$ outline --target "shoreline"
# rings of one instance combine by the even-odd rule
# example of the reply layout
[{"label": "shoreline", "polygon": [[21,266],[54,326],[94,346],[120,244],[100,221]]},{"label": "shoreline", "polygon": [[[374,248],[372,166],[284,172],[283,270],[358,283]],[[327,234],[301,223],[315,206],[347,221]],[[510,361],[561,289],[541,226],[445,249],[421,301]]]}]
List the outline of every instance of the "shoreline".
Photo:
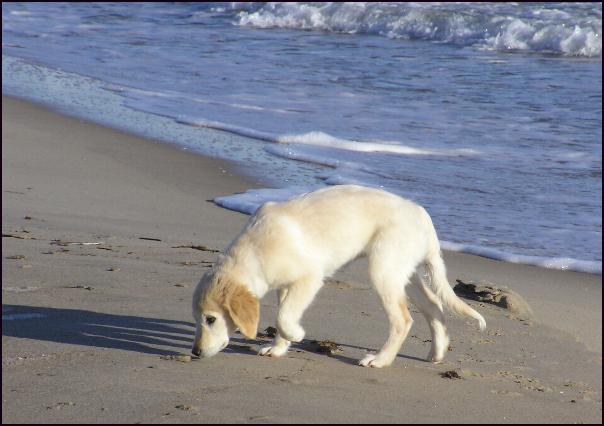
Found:
[{"label": "shoreline", "polygon": [[[250,342],[236,336],[229,351],[209,360],[181,363],[160,359],[172,352],[188,353],[192,336],[189,294],[216,253],[191,249],[190,245],[203,245],[212,250],[222,250],[242,228],[248,216],[221,208],[208,200],[257,186],[236,164],[186,152],[164,142],[153,141],[60,114],[31,103],[3,96],[3,232],[17,237],[3,237],[3,315],[43,315],[24,321],[3,320],[3,422],[74,421],[253,421],[264,416],[265,421],[408,421],[412,422],[456,420],[460,422],[601,421],[601,276],[508,263],[456,252],[444,251],[450,282],[487,280],[514,289],[530,303],[537,317],[532,325],[506,317],[502,309],[470,301],[485,316],[490,334],[482,336],[462,319],[448,317],[453,349],[442,366],[424,362],[429,334],[422,316],[415,314],[414,337],[409,337],[391,368],[378,371],[351,366],[365,348],[378,349],[386,331],[380,306],[368,286],[363,261],[349,265],[334,278],[341,284],[327,285],[302,321],[310,338],[330,338],[345,347],[342,359],[315,354],[301,348],[282,361],[249,355]],[[276,297],[262,299],[261,330],[273,323]],[[437,374],[457,367],[474,372],[454,385]],[[374,391],[345,401],[339,397],[360,383]],[[91,246],[52,244],[56,241],[99,243]],[[431,396],[436,390],[443,397],[435,408]],[[471,410],[477,401],[485,409]],[[417,408],[414,413],[405,412],[405,406]],[[198,408],[184,410],[175,407],[182,405]],[[239,404],[238,413],[228,408]]]},{"label": "shoreline", "polygon": [[[255,168],[262,167],[262,163],[245,165],[241,160],[229,160],[224,158],[224,153],[212,155],[192,149],[185,144],[176,143],[166,139],[149,137],[138,127],[138,131],[119,126],[115,122],[107,123],[77,114],[73,111],[74,105],[69,107],[50,104],[49,101],[36,100],[16,95],[2,95],[5,97],[30,103],[46,108],[57,113],[93,124],[110,128],[125,134],[168,145],[176,149],[182,150],[191,154],[213,159],[229,164],[228,169],[246,181],[251,183],[248,189],[270,189],[275,187],[275,181],[251,170]],[[517,254],[485,246],[468,243],[461,243],[440,240],[443,251],[456,252],[492,260],[521,265],[525,265],[565,272],[575,272],[591,274],[602,277],[601,262],[560,256],[556,257]],[[270,140],[262,137],[255,137],[248,134],[209,126],[209,131],[227,135],[229,137],[242,138],[257,141]],[[231,204],[236,204],[237,194],[223,194],[225,199],[231,198]],[[230,210],[246,214],[246,209],[230,208],[224,207]],[[267,154],[275,161],[284,161],[277,157]],[[209,134],[200,134],[201,139],[207,138]],[[295,183],[296,179],[292,179],[290,184],[299,185],[299,183]],[[284,160],[288,162],[297,160]],[[290,188],[285,186],[286,191]]]},{"label": "shoreline", "polygon": [[[298,157],[296,145],[282,145],[263,142],[269,140],[278,141],[281,136],[273,135],[276,139],[252,130],[229,126],[216,128],[212,122],[202,124],[169,115],[157,115],[124,106],[120,96],[105,88],[101,80],[76,74],[69,74],[69,79],[75,81],[77,89],[65,84],[62,73],[52,68],[43,68],[43,78],[31,78],[39,71],[22,59],[3,55],[3,74],[8,82],[4,88],[14,96],[42,105],[66,115],[82,119],[141,137],[163,142],[198,155],[233,161],[234,170],[264,187],[266,201],[276,201],[276,192],[288,192],[295,196],[296,187],[322,187],[320,180],[336,176],[336,182],[351,183],[340,179],[337,164],[331,160],[326,163],[313,157]],[[591,273],[601,276],[602,261],[585,259],[591,256],[574,257],[561,247],[549,254],[521,254],[522,250],[514,250],[515,243],[510,242],[507,249],[478,243],[485,236],[480,227],[470,228],[460,235],[458,227],[464,228],[462,219],[445,234],[440,232],[442,246],[450,250],[506,262],[531,265],[551,269]],[[223,198],[236,205],[240,195],[229,195]],[[519,239],[525,231],[518,227],[516,235]],[[246,213],[246,208],[232,207],[237,211]],[[567,240],[566,247],[573,247],[573,243]],[[541,245],[537,240],[528,246]],[[442,208],[432,205],[443,214]],[[465,235],[473,235],[467,242]],[[507,238],[513,241],[518,238],[512,236]],[[364,184],[371,185],[370,179]],[[550,243],[557,244],[554,239]]]}]

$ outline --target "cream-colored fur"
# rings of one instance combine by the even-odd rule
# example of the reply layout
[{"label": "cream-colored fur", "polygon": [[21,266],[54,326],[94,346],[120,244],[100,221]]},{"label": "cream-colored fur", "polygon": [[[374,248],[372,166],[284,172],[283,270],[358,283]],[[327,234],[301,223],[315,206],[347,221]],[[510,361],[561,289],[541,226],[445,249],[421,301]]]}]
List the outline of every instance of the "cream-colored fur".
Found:
[{"label": "cream-colored fur", "polygon": [[[325,188],[282,203],[267,203],[256,212],[242,232],[231,244],[212,270],[205,274],[196,289],[193,299],[193,313],[197,323],[197,333],[192,352],[204,356],[212,356],[228,344],[230,334],[237,327],[249,338],[255,338],[259,315],[258,302],[269,290],[278,290],[279,304],[277,323],[278,334],[272,344],[261,349],[260,355],[281,356],[286,354],[291,342],[300,342],[306,334],[300,323],[303,314],[323,284],[324,278],[331,276],[343,265],[363,254],[368,255],[370,276],[386,312],[390,325],[389,337],[379,353],[365,356],[359,365],[382,368],[391,364],[407,335],[413,322],[407,307],[407,296],[419,308],[429,323],[432,335],[432,345],[428,358],[439,363],[447,351],[448,341],[443,312],[443,304],[454,312],[477,319],[482,330],[486,325],[483,317],[456,296],[448,283],[436,233],[429,215],[421,206],[385,191],[352,185],[343,185]],[[416,269],[421,265],[425,266],[435,292],[430,289]]]}]

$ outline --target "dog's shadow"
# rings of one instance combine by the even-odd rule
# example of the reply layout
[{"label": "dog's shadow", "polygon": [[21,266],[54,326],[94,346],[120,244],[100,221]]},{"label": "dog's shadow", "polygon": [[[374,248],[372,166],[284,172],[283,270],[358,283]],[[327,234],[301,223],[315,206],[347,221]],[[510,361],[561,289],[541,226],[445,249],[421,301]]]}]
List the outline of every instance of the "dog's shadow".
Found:
[{"label": "dog's shadow", "polygon": [[71,344],[124,350],[155,355],[173,355],[190,350],[195,331],[191,322],[111,314],[75,309],[68,309],[2,304],[2,335],[7,336]]},{"label": "dog's shadow", "polygon": [[[2,304],[2,335],[7,336],[68,344],[116,349],[162,356],[190,353],[195,332],[195,324],[191,322],[125,315],[110,314],[85,310]],[[257,342],[235,337],[231,339],[228,352],[249,355],[257,354],[250,350],[249,344]]]},{"label": "dog's shadow", "polygon": [[[61,343],[123,350],[154,355],[177,355],[191,350],[196,325],[190,322],[125,315],[110,314],[77,309],[68,309],[2,304],[2,335],[14,337]],[[250,345],[261,345],[269,344],[271,340],[247,340],[241,337],[232,337],[228,352],[249,355],[257,355]],[[309,340],[292,345],[292,349],[315,353]],[[357,364],[358,360],[339,354],[329,354],[323,354],[349,364]],[[341,346],[370,351],[366,348],[340,344]],[[424,361],[418,358],[398,354],[401,357]]]}]

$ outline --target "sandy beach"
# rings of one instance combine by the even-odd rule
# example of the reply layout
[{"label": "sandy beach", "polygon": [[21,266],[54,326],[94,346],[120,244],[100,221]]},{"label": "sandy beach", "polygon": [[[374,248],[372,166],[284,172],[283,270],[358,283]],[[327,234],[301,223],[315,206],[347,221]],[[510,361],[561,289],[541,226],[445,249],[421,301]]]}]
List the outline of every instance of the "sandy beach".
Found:
[{"label": "sandy beach", "polygon": [[[414,326],[392,367],[381,370],[358,367],[356,361],[381,346],[387,334],[387,321],[367,277],[365,261],[353,262],[327,283],[303,319],[306,341],[293,346],[287,359],[257,357],[256,351],[266,340],[249,341],[235,334],[228,349],[212,358],[200,360],[177,356],[189,354],[194,331],[190,297],[199,278],[248,220],[248,216],[218,207],[210,200],[257,186],[253,178],[239,175],[235,164],[195,155],[168,145],[58,114],[43,107],[3,96],[2,103],[2,423],[590,423],[602,422],[602,276],[506,263],[453,252],[444,252],[450,282],[483,280],[515,290],[531,305],[535,318],[526,320],[490,303],[467,301],[487,319],[487,332],[480,334],[473,321],[447,316],[452,345],[444,363],[436,365],[424,361],[430,346],[430,333],[424,318],[413,309]],[[260,331],[275,324],[276,295],[270,294],[261,301]],[[331,356],[314,351],[311,340],[331,340],[341,348]]]}]

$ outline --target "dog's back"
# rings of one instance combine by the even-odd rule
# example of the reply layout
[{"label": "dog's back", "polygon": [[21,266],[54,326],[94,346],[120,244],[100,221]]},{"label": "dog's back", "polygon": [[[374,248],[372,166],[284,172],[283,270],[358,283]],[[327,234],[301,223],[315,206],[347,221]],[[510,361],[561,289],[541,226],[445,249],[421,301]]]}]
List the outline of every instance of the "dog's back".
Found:
[{"label": "dog's back", "polygon": [[[342,185],[325,188],[281,203],[267,203],[256,213],[243,233],[242,237],[257,245],[262,253],[271,253],[277,257],[280,253],[288,253],[291,260],[286,263],[308,264],[322,268],[324,275],[330,275],[344,264],[370,249],[373,241],[384,233],[396,233],[399,238],[417,241],[427,241],[427,230],[423,208],[412,202],[382,190],[352,185]],[[425,254],[426,247],[417,247],[418,258]]]}]

